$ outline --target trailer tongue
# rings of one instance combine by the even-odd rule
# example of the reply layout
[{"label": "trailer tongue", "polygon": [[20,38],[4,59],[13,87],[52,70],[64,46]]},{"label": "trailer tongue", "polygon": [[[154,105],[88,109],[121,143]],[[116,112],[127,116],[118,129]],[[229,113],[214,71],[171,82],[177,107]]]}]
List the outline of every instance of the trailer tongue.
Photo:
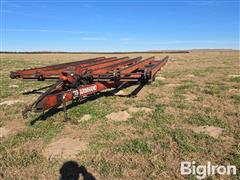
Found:
[{"label": "trailer tongue", "polygon": [[121,58],[113,57],[108,58],[102,57],[74,62],[55,65],[18,71],[9,73],[11,78],[31,79],[41,81],[52,79],[56,79],[56,83],[50,86],[48,90],[40,96],[39,96],[37,100],[23,110],[23,116],[26,117],[28,112],[33,110],[36,112],[40,112],[63,105],[65,121],[68,119],[67,114],[66,102],[74,100],[78,100],[100,92],[106,89],[111,88],[118,90],[127,86],[135,84],[140,84],[130,95],[131,96],[135,95],[143,88],[146,83],[154,81],[157,73],[167,63],[168,57],[167,56],[161,60],[155,60],[155,56],[142,60],[142,57],[138,57],[130,59],[129,57],[125,57]]}]

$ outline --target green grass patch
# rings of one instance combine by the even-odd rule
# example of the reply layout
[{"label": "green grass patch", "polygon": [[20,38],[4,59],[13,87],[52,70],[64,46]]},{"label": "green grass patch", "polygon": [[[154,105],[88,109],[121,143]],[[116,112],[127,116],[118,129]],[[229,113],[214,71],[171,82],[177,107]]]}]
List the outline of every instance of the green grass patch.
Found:
[{"label": "green grass patch", "polygon": [[101,140],[108,141],[115,141],[119,136],[119,134],[115,131],[109,131],[104,128],[102,129],[101,127],[94,139],[96,140],[100,140],[101,142]]},{"label": "green grass patch", "polygon": [[113,146],[111,145],[113,144],[106,142],[93,141],[92,143],[91,141],[90,148],[91,150],[96,151],[102,150],[105,149],[109,149]]},{"label": "green grass patch", "polygon": [[154,121],[155,120],[157,126],[159,126],[157,127],[162,126],[166,124],[172,124],[176,122],[177,121],[176,117],[172,114],[165,113],[159,114],[161,113],[154,113],[153,116]]},{"label": "green grass patch", "polygon": [[159,114],[160,113],[164,113],[166,106],[167,105],[161,104],[157,104],[155,108],[155,112]]},{"label": "green grass patch", "polygon": [[171,102],[171,107],[177,108],[180,109],[187,110],[191,108],[191,105],[186,103],[187,102],[185,102],[181,100],[180,101],[178,100],[176,101],[172,103]]},{"label": "green grass patch", "polygon": [[173,114],[169,114],[164,112],[166,107],[166,106],[162,104],[158,104],[158,106],[157,104],[154,112],[153,112],[151,120],[152,118],[155,122],[153,123],[156,123],[156,127],[157,127],[167,124],[171,124],[177,121],[176,120],[176,119],[174,115]]},{"label": "green grass patch", "polygon": [[204,107],[203,109],[206,114],[207,112],[207,114],[215,111],[212,107]]},{"label": "green grass patch", "polygon": [[180,109],[186,109],[184,110],[190,109],[191,106],[189,104],[183,103],[178,103],[180,104],[176,104],[176,107]]},{"label": "green grass patch", "polygon": [[4,125],[4,123],[1,119],[0,121],[0,127],[3,127]]},{"label": "green grass patch", "polygon": [[205,69],[196,69],[192,72],[194,76],[201,77],[205,77],[207,75],[208,71]]},{"label": "green grass patch", "polygon": [[159,96],[153,93],[149,93],[147,97],[148,102],[150,103],[154,103],[156,100],[157,98],[158,100]]},{"label": "green grass patch", "polygon": [[123,175],[123,168],[124,168],[122,164],[123,163],[119,163],[117,162],[113,163],[105,159],[101,159],[98,165],[98,167],[100,174],[103,178],[107,178],[108,179],[112,177],[115,178],[121,178]]},{"label": "green grass patch", "polygon": [[111,105],[112,100],[114,97],[103,97],[93,101],[89,101],[83,104],[79,104],[75,107],[72,108],[68,110],[69,115],[73,121],[76,121],[80,119],[83,115],[88,114],[92,116],[90,120],[88,121],[79,122],[79,125],[83,127],[85,127],[92,124],[96,122],[96,120],[101,120],[105,119],[106,115],[112,112],[113,110],[112,106]]},{"label": "green grass patch", "polygon": [[149,146],[146,142],[146,141],[139,139],[135,139],[133,140],[128,142],[121,146],[117,147],[117,150],[125,153],[134,154],[148,154],[152,152],[151,148]]},{"label": "green grass patch", "polygon": [[198,134],[193,132],[189,130],[179,129],[174,129],[173,131],[172,129],[171,135],[172,139],[177,143],[182,153],[197,152],[202,152],[200,153],[207,152],[211,152],[212,149],[211,149],[214,144],[218,142],[217,140],[205,134]]},{"label": "green grass patch", "polygon": [[5,141],[3,145],[5,145],[9,147],[12,147],[23,143],[31,140],[40,139],[40,138],[44,140],[48,141],[52,138],[57,134],[60,133],[63,128],[63,124],[59,124],[55,123],[52,121],[46,121],[38,124],[37,125],[32,127],[28,127],[25,131],[17,133],[17,134],[9,138]]},{"label": "green grass patch", "polygon": [[206,67],[208,68],[201,69],[197,69],[193,70],[193,74],[196,76],[200,77],[204,77],[210,74],[211,73],[213,73],[220,70],[225,69],[227,68],[223,67]]},{"label": "green grass patch", "polygon": [[176,88],[182,90],[193,88],[197,86],[196,82],[191,80],[185,80],[181,81],[182,84],[181,85]]},{"label": "green grass patch", "polygon": [[44,158],[43,157],[39,152],[35,150],[27,151],[22,149],[18,150],[9,150],[2,146],[0,146],[0,150],[1,154],[0,159],[0,166],[2,170],[4,170],[8,168],[19,168],[28,167],[29,165],[38,164],[42,162]]},{"label": "green grass patch", "polygon": [[224,157],[224,160],[228,161],[231,165],[235,165],[237,168],[237,174],[236,176],[240,177],[240,144],[234,146],[232,151],[227,155]]},{"label": "green grass patch", "polygon": [[240,103],[240,95],[238,94],[233,94],[235,95],[231,95],[230,98],[234,100],[235,103]]},{"label": "green grass patch", "polygon": [[240,83],[240,76],[238,77],[232,77],[228,80],[231,82],[233,82]]},{"label": "green grass patch", "polygon": [[190,71],[186,70],[182,71],[178,71],[174,70],[176,71],[166,71],[162,73],[164,77],[169,78],[174,78],[179,77],[183,75],[184,75]]},{"label": "green grass patch", "polygon": [[179,150],[180,153],[189,153],[194,152],[194,153],[211,151],[212,144],[213,145],[217,141],[211,137],[205,134],[199,134],[195,133],[190,130],[175,128],[177,129],[171,129],[164,127],[165,128],[160,128],[156,131],[154,135],[153,140],[155,143],[159,143],[163,149],[163,150],[168,151],[170,147],[171,141],[173,141],[177,143]]},{"label": "green grass patch", "polygon": [[100,168],[100,172],[101,176],[106,177],[109,175],[111,166],[110,167],[110,163],[105,160],[101,160],[99,166]]},{"label": "green grass patch", "polygon": [[174,131],[173,129],[172,135],[171,133],[173,139],[178,145],[183,152],[197,152],[197,147],[193,145],[190,141],[191,137],[182,130],[180,129],[175,129]]},{"label": "green grass patch", "polygon": [[159,128],[155,130],[155,133],[153,137],[154,141],[158,141],[157,142],[164,140],[169,139],[170,135],[169,137],[170,132],[168,128],[164,127],[159,127]]},{"label": "green grass patch", "polygon": [[204,87],[203,92],[206,94],[213,95],[211,96],[223,97],[224,95],[224,91],[229,90],[230,88],[230,87],[224,84],[217,82],[207,82],[207,85]]},{"label": "green grass patch", "polygon": [[185,99],[184,94],[185,94],[190,91],[192,92],[196,87],[198,87],[195,81],[182,81],[182,84],[179,86],[175,88],[174,96],[179,99]]},{"label": "green grass patch", "polygon": [[188,89],[190,89],[196,86],[194,85],[196,84],[190,83],[185,83],[176,88],[176,90],[180,91],[184,91]]},{"label": "green grass patch", "polygon": [[154,131],[153,140],[154,144],[159,144],[164,151],[166,151],[170,150],[171,137],[170,133],[171,135],[171,131],[167,128],[165,127],[161,128],[161,127],[159,128]]},{"label": "green grass patch", "polygon": [[227,123],[223,120],[216,117],[212,117],[207,115],[197,114],[193,114],[193,115],[185,119],[185,123],[186,122],[190,124],[195,124],[201,126],[206,125],[219,127],[224,128],[228,127]]},{"label": "green grass patch", "polygon": [[169,78],[175,78],[183,76],[188,74],[192,74],[199,77],[204,77],[210,74],[211,73],[213,73],[220,70],[224,70],[228,67],[206,67],[208,68],[198,69],[188,69],[180,71],[170,71],[164,72],[162,73],[164,77]]},{"label": "green grass patch", "polygon": [[161,80],[156,80],[150,84],[152,85],[150,86],[155,87],[160,87],[164,85],[169,84],[165,81]]}]

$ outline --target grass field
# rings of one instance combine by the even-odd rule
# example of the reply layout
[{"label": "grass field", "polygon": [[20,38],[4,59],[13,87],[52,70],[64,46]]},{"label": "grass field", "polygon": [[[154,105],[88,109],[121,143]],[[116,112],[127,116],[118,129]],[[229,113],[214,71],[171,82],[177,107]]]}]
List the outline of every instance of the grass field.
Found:
[{"label": "grass field", "polygon": [[[72,61],[94,57],[103,56],[98,54],[1,54],[1,75],[0,136],[0,179],[56,179],[60,178],[60,168],[68,161],[76,161],[81,168],[82,172],[86,171],[97,179],[194,179],[194,176],[184,177],[180,175],[180,162],[184,160],[189,161],[195,161],[199,164],[205,164],[210,160],[213,164],[236,165],[238,169],[238,173],[235,179],[240,178],[239,170],[240,166],[240,85],[239,62],[239,52],[193,52],[186,54],[126,54],[132,58],[139,55],[146,57],[153,55],[158,58],[170,55],[170,61],[158,75],[155,82],[144,87],[137,97],[131,98],[116,96],[100,97],[93,101],[88,101],[68,110],[72,123],[64,123],[62,110],[43,119],[40,114],[31,113],[27,120],[22,119],[21,112],[25,105],[31,103],[39,95],[23,95],[23,92],[47,85],[49,82],[25,82],[18,80],[9,79],[9,71]],[[103,54],[108,57],[113,56],[124,57],[124,54],[109,55]],[[123,89],[123,93],[129,93],[134,88]],[[216,176],[212,179],[224,179],[229,177],[220,177]]]}]

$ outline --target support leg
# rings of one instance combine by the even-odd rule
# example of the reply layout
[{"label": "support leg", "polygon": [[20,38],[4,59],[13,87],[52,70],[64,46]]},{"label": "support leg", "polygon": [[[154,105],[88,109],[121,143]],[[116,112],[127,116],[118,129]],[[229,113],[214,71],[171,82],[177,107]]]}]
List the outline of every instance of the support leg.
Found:
[{"label": "support leg", "polygon": [[67,110],[66,102],[63,98],[63,103],[64,117],[64,121],[66,122],[71,119],[69,117],[68,119]]},{"label": "support leg", "polygon": [[138,87],[131,92],[128,96],[129,97],[136,97],[136,96],[140,91],[146,84],[145,81],[144,83],[140,83]]}]

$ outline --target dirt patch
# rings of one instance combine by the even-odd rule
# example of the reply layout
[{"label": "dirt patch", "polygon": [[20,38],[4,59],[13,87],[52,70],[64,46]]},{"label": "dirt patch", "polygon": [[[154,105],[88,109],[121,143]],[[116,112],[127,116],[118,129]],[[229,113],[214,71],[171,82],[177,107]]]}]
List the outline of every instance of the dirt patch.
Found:
[{"label": "dirt patch", "polygon": [[167,79],[161,76],[158,76],[154,79],[159,80],[164,80]]},{"label": "dirt patch", "polygon": [[240,94],[240,89],[229,89],[228,92],[228,94],[232,95],[239,94]]},{"label": "dirt patch", "polygon": [[8,100],[1,102],[0,105],[4,105],[9,106],[20,102],[24,102],[21,100]]},{"label": "dirt patch", "polygon": [[169,106],[166,106],[165,111],[163,111],[167,114],[171,114],[178,115],[186,111],[184,109],[180,109]]},{"label": "dirt patch", "polygon": [[130,117],[131,119],[131,115],[126,111],[121,111],[117,112],[114,112],[106,116],[106,117],[108,120],[121,121],[125,121],[129,119]]},{"label": "dirt patch", "polygon": [[200,127],[195,127],[189,128],[196,133],[202,133],[206,134],[215,138],[217,138],[222,134],[223,130],[222,128],[211,126],[198,126]]},{"label": "dirt patch", "polygon": [[197,97],[196,95],[191,93],[188,93],[184,95],[186,100],[189,101],[194,101],[198,98]]},{"label": "dirt patch", "polygon": [[234,74],[230,75],[227,76],[231,78],[237,77],[240,77],[240,75]]},{"label": "dirt patch", "polygon": [[185,76],[191,78],[195,77],[196,76],[192,74],[188,74],[188,75]]},{"label": "dirt patch", "polygon": [[87,143],[85,142],[80,141],[76,139],[68,138],[63,138],[51,143],[44,149],[43,153],[44,157],[51,160],[51,159],[56,158],[61,158],[68,159],[76,157],[76,155],[80,152],[78,151],[85,150],[87,147]]},{"label": "dirt patch", "polygon": [[4,127],[0,127],[0,138],[4,138],[17,133],[21,131],[25,128],[25,124],[24,121],[20,120],[22,119],[16,119],[18,120],[14,120],[5,122],[6,125]]},{"label": "dirt patch", "polygon": [[171,84],[166,84],[167,87],[176,87],[181,85],[182,84],[174,83],[169,83]]},{"label": "dirt patch", "polygon": [[16,85],[11,85],[8,87],[13,88],[18,88],[20,86]]},{"label": "dirt patch", "polygon": [[9,133],[11,131],[5,127],[0,127],[0,138],[6,137]]},{"label": "dirt patch", "polygon": [[86,114],[84,115],[83,116],[79,121],[78,119],[78,122],[87,121],[91,119],[93,117],[89,114]]},{"label": "dirt patch", "polygon": [[133,113],[140,112],[138,111],[143,111],[147,113],[150,113],[154,110],[146,107],[139,107],[141,108],[134,107],[130,107],[129,109],[128,107],[128,112]]}]

